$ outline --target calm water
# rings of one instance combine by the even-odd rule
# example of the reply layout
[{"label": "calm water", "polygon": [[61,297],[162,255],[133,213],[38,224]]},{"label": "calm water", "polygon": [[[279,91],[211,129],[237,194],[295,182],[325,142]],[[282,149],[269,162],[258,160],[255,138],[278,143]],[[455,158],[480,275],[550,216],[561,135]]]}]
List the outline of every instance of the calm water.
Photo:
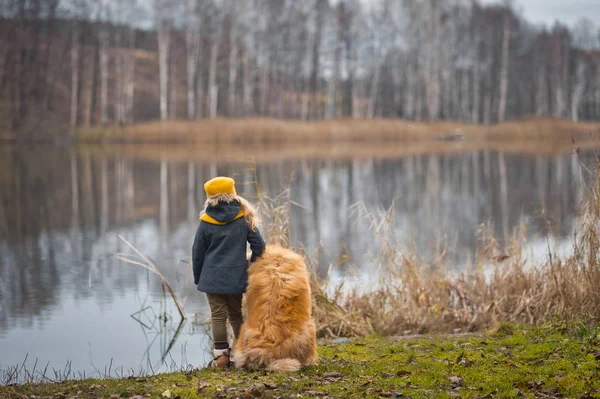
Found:
[{"label": "calm water", "polygon": [[[49,369],[69,369],[89,375],[115,374],[167,370],[173,366],[202,366],[211,358],[207,325],[207,302],[191,283],[191,270],[182,260],[188,259],[204,196],[202,183],[215,175],[232,175],[238,182],[238,191],[252,198],[257,186],[275,196],[288,186],[295,204],[291,209],[291,244],[311,251],[324,246],[319,268],[324,275],[332,264],[335,281],[350,279],[353,273],[372,276],[377,243],[367,221],[359,219],[348,207],[361,202],[369,213],[394,208],[395,235],[407,245],[411,244],[426,258],[434,255],[436,244],[446,239],[450,252],[450,269],[461,270],[475,252],[478,225],[488,221],[499,238],[508,236],[526,219],[534,247],[537,238],[545,245],[544,235],[550,228],[559,238],[571,236],[581,184],[578,159],[571,154],[530,156],[483,151],[443,155],[416,155],[390,159],[368,159],[337,161],[311,159],[257,162],[253,173],[241,162],[195,162],[147,161],[100,151],[88,152],[71,148],[2,148],[0,164],[0,370],[24,362],[29,369],[50,364]],[[114,259],[114,252],[132,252],[117,238],[120,233],[159,264],[184,302],[189,319],[182,325],[170,299],[163,296],[159,279],[145,270]]]}]

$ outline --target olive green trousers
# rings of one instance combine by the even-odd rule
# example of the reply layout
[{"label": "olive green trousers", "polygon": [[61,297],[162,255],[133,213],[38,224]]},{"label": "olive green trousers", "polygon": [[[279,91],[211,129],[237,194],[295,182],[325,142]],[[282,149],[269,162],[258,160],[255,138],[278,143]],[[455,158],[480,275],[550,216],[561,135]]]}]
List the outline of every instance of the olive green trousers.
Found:
[{"label": "olive green trousers", "polygon": [[228,319],[233,331],[236,339],[238,338],[240,329],[243,322],[242,307],[242,300],[243,294],[207,294],[208,302],[211,310],[212,328],[213,341],[216,349],[226,349],[221,347],[228,343],[226,323]]}]

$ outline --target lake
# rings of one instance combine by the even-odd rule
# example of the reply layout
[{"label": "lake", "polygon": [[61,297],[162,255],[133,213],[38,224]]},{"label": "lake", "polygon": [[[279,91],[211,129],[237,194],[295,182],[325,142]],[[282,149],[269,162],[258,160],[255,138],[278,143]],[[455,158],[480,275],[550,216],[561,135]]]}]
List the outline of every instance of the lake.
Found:
[{"label": "lake", "polygon": [[[436,256],[440,245],[447,246],[449,271],[462,272],[474,257],[481,224],[488,224],[500,240],[508,237],[526,221],[529,249],[541,257],[547,251],[546,234],[552,232],[557,250],[568,250],[584,178],[579,164],[593,161],[591,152],[574,155],[570,150],[549,154],[523,154],[484,149],[460,150],[449,151],[405,153],[381,157],[378,153],[332,157],[317,155],[286,156],[290,151],[263,158],[209,157],[178,156],[179,147],[169,147],[150,157],[111,148],[58,146],[4,147],[0,149],[0,366],[0,381],[11,367],[22,363],[29,371],[46,369],[47,377],[114,376],[149,373],[205,365],[211,357],[206,296],[196,291],[187,262],[204,198],[203,182],[219,174],[235,177],[239,193],[253,200],[259,191],[274,197],[289,188],[290,206],[290,239],[292,246],[312,253],[319,250],[318,272],[324,278],[329,275],[333,285],[347,281],[364,290],[376,273],[377,238],[365,213],[379,216],[390,210],[395,238],[428,260]],[[120,234],[157,263],[183,302],[188,319],[182,325],[171,299],[165,294],[159,278],[148,271],[116,259],[113,254],[133,252],[118,238]]]}]

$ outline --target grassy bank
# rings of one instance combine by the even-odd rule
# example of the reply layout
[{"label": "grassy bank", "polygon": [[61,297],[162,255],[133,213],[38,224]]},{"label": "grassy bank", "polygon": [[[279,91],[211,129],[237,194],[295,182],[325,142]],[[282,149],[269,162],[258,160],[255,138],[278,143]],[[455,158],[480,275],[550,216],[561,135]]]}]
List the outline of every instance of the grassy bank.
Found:
[{"label": "grassy bank", "polygon": [[394,119],[356,120],[337,120],[308,122],[293,120],[281,120],[262,118],[249,118],[247,119],[216,119],[212,120],[151,122],[120,128],[100,128],[80,129],[73,134],[79,142],[95,143],[100,142],[133,143],[190,143],[227,146],[241,146],[283,143],[374,142],[406,141],[424,139],[439,139],[454,140],[466,138],[480,140],[528,140],[577,138],[599,132],[600,123],[577,123],[565,120],[546,118],[531,118],[492,125],[476,125],[449,121],[429,122],[418,122]]},{"label": "grassy bank", "polygon": [[113,380],[92,380],[0,387],[0,398],[188,398],[287,398],[310,397],[347,398],[351,397],[374,398],[386,397],[407,398],[575,398],[583,399],[600,398],[600,327],[592,328],[581,325],[571,327],[550,325],[516,328],[509,325],[505,325],[493,332],[468,336],[392,337],[385,338],[372,336],[343,343],[323,342],[319,347],[320,360],[318,364],[291,375],[256,373],[234,370],[220,372],[207,369],[148,377]]}]

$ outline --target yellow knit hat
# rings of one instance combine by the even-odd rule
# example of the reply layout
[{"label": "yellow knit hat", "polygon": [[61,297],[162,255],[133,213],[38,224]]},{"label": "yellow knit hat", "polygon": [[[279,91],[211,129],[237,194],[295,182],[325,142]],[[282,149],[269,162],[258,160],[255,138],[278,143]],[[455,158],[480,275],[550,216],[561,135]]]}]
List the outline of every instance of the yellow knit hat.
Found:
[{"label": "yellow knit hat", "polygon": [[235,181],[231,178],[227,177],[217,177],[208,181],[204,184],[204,188],[206,193],[209,197],[221,194],[236,195],[235,185]]}]

